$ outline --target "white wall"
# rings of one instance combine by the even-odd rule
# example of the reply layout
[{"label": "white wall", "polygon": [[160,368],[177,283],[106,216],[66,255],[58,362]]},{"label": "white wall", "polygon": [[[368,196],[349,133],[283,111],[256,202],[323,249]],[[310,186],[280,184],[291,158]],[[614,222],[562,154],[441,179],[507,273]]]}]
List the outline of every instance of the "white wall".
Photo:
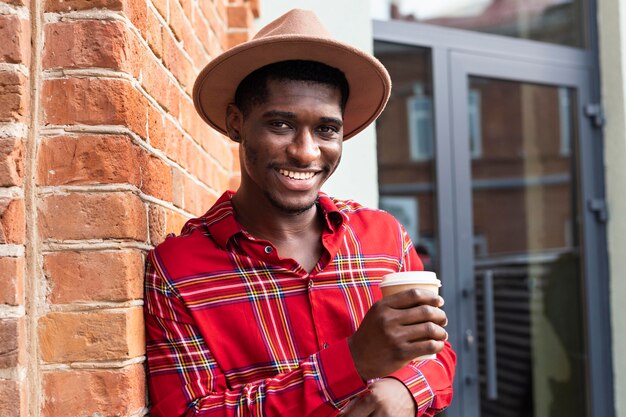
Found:
[{"label": "white wall", "polygon": [[[293,8],[309,9],[315,12],[332,36],[341,41],[346,42],[368,52],[372,52],[372,32],[369,2],[361,0],[319,0],[313,1],[273,0],[260,0],[260,16],[255,25],[259,28]],[[353,199],[367,206],[378,207],[378,185],[376,151],[375,129],[373,125],[344,143],[344,149],[341,163],[337,171],[324,186],[323,190],[334,197]]]},{"label": "white wall", "polygon": [[605,150],[605,172],[609,213],[608,234],[612,329],[616,417],[626,417],[626,351],[626,302],[626,247],[626,173],[626,2],[619,0],[598,0],[600,47],[600,60],[603,102],[607,121],[604,132]]}]

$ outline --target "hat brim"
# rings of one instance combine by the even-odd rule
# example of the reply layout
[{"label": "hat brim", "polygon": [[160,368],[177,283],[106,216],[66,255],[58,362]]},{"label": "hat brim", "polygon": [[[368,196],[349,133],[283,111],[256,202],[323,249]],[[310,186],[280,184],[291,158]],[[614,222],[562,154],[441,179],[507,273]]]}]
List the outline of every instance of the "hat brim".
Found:
[{"label": "hat brim", "polygon": [[350,45],[330,39],[298,35],[284,35],[253,40],[239,45],[229,50],[212,60],[199,74],[194,85],[193,92],[194,105],[202,118],[211,126],[226,135],[225,117],[228,104],[233,103],[236,89],[241,81],[252,72],[268,64],[288,60],[304,60],[317,61],[338,69],[344,73],[349,84],[350,91],[344,114],[344,140],[349,139],[364,129],[378,117],[386,105],[391,89],[391,81],[385,68],[376,58]]}]

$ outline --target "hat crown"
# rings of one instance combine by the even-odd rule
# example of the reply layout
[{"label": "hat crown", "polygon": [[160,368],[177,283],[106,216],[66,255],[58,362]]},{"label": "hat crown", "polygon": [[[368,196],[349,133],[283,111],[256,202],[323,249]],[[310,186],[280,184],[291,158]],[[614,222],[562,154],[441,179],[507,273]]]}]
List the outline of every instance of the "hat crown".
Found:
[{"label": "hat crown", "polygon": [[259,39],[277,36],[302,36],[324,38],[331,38],[330,34],[322,24],[318,17],[312,11],[300,9],[293,9],[268,24],[257,32],[253,39]]}]

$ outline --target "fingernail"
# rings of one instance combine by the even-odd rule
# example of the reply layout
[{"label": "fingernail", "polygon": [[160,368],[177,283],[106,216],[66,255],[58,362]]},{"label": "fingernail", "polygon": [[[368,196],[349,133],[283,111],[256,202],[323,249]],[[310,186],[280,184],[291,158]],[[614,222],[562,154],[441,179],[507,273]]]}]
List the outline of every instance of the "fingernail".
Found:
[{"label": "fingernail", "polygon": [[439,299],[440,299],[439,307],[442,307],[444,305],[445,301],[440,295]]}]

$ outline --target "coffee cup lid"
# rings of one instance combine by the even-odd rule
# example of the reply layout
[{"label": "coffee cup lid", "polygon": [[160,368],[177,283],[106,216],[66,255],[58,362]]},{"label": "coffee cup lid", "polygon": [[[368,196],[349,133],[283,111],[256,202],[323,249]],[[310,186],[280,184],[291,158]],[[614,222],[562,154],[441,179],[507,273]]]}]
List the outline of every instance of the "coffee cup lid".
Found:
[{"label": "coffee cup lid", "polygon": [[436,273],[429,271],[408,271],[404,272],[400,272],[384,275],[379,287],[393,286],[395,285],[418,284],[436,285],[437,287],[441,287],[441,281],[437,278]]}]

